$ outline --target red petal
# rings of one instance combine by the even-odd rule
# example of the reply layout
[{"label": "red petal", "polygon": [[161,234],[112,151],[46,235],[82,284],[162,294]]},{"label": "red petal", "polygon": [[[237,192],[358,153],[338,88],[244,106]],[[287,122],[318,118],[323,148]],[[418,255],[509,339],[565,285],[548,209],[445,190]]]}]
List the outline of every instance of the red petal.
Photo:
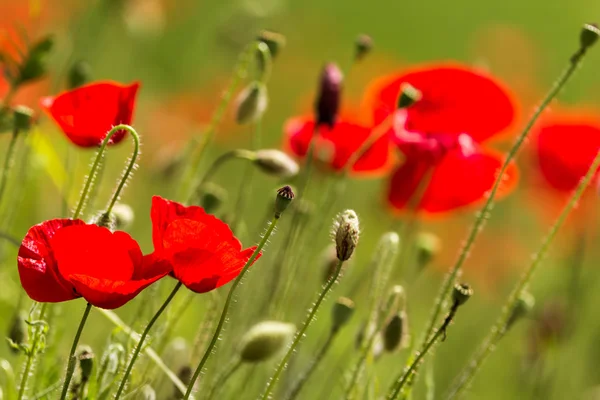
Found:
[{"label": "red petal", "polygon": [[53,219],[31,227],[22,242],[18,255],[18,270],[22,286],[32,300],[43,302],[60,302],[74,299],[79,297],[73,290],[73,286],[59,274],[57,263],[54,256],[51,242],[56,233],[67,227],[86,225],[82,220],[60,219]]},{"label": "red petal", "polygon": [[[416,211],[433,214],[452,211],[482,201],[491,189],[496,178],[497,173],[503,162],[502,156],[498,153],[490,151],[481,151],[466,156],[457,151],[448,154],[439,164],[434,167],[429,182]],[[387,201],[397,210],[406,210],[409,200],[418,186],[419,181],[425,176],[429,166],[414,160],[409,160],[393,173]],[[513,190],[518,180],[518,170],[513,163],[507,170],[502,184],[497,192],[497,196],[504,196]]]},{"label": "red petal", "polygon": [[366,100],[367,106],[372,109],[375,123],[378,124],[384,120],[395,110],[401,84],[407,82],[422,92],[422,99],[408,109],[407,130],[416,131],[430,133],[437,133],[441,132],[453,134],[467,133],[477,142],[481,142],[508,128],[515,118],[515,109],[512,98],[506,88],[492,77],[470,68],[456,65],[443,65],[423,68],[378,79],[367,89]]},{"label": "red petal", "polygon": [[[136,82],[130,85],[124,85],[111,82],[97,82],[62,93],[54,97],[46,97],[41,100],[41,106],[56,122],[71,141],[75,144],[82,147],[94,147],[100,145],[112,127],[121,124],[131,125],[136,97],[140,84]],[[121,131],[114,134],[111,139],[111,144],[120,142],[125,137],[126,131]]]},{"label": "red petal", "polygon": [[[349,160],[353,153],[357,151],[373,131],[369,128],[348,120],[340,119],[331,130],[326,126],[321,127],[318,135],[313,139],[315,148],[314,153],[316,159],[326,165],[330,170],[341,171]],[[356,175],[381,175],[387,172],[391,167],[393,159],[391,152],[389,139],[386,134],[379,139],[358,159],[351,171]],[[310,141],[314,134],[314,120],[307,117],[297,117],[287,121],[284,127],[286,138],[286,145],[295,156],[302,158],[306,156]]]},{"label": "red petal", "polygon": [[600,147],[600,121],[590,117],[573,115],[564,115],[545,122],[539,129],[536,144],[536,149],[541,172],[546,181],[555,189],[569,192],[575,189],[580,180],[587,172]]}]

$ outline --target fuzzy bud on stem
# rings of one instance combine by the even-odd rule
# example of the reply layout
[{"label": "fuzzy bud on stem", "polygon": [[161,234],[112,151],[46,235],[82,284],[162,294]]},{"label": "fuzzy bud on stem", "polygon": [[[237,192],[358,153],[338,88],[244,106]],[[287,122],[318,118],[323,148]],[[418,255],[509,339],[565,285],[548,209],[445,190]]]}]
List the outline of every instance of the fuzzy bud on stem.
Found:
[{"label": "fuzzy bud on stem", "polygon": [[385,325],[383,333],[383,341],[384,349],[388,352],[392,352],[399,348],[405,347],[408,342],[408,321],[406,312],[402,310],[391,317]]},{"label": "fuzzy bud on stem", "polygon": [[95,356],[90,346],[83,345],[79,347],[77,354],[77,360],[78,358],[81,374],[81,379],[82,383],[88,382],[92,374],[94,364],[94,360]]},{"label": "fuzzy bud on stem", "polygon": [[135,216],[134,212],[131,206],[121,203],[116,203],[112,210],[115,218],[115,225],[117,230],[125,230],[129,228],[133,223]]},{"label": "fuzzy bud on stem", "polygon": [[317,97],[315,105],[316,122],[317,126],[326,125],[332,128],[335,124],[339,111],[341,100],[341,94],[343,79],[343,73],[335,63],[328,63],[322,70]]},{"label": "fuzzy bud on stem", "polygon": [[275,205],[275,218],[280,218],[281,214],[285,211],[294,198],[295,196],[293,191],[291,187],[286,185],[278,190]]},{"label": "fuzzy bud on stem", "polygon": [[261,171],[274,176],[282,178],[290,178],[296,176],[299,171],[299,166],[291,157],[279,150],[273,149],[263,149],[255,152],[253,162]]},{"label": "fuzzy bud on stem", "polygon": [[243,124],[256,121],[262,117],[268,106],[268,95],[266,87],[262,82],[253,81],[241,91],[235,101],[236,117],[236,123]]},{"label": "fuzzy bud on stem", "polygon": [[336,245],[336,251],[338,260],[342,261],[346,261],[350,259],[355,249],[359,239],[359,218],[353,210],[346,210],[338,215],[334,221],[332,232],[333,238]]},{"label": "fuzzy bud on stem", "polygon": [[8,334],[8,338],[11,350],[15,354],[19,352],[20,346],[27,342],[28,332],[26,320],[26,315],[22,312],[17,311],[12,320]]},{"label": "fuzzy bud on stem", "polygon": [[349,322],[354,313],[355,307],[354,303],[351,299],[344,297],[340,297],[334,304],[332,310],[332,323],[331,328],[332,332],[336,332],[345,325]]},{"label": "fuzzy bud on stem", "polygon": [[285,348],[292,339],[296,331],[295,325],[276,321],[264,321],[253,326],[241,339],[240,353],[240,357],[243,362],[254,363],[265,361],[275,355],[280,351]]}]

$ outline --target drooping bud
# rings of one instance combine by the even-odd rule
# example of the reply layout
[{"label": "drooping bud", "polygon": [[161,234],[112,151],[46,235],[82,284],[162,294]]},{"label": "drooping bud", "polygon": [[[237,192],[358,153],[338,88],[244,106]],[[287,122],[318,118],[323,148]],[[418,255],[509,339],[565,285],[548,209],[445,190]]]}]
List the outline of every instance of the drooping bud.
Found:
[{"label": "drooping bud", "polygon": [[279,150],[273,149],[266,149],[262,150],[259,150],[255,152],[253,160],[254,164],[265,173],[282,178],[290,178],[296,176],[299,171],[299,166],[291,157]]},{"label": "drooping bud", "polygon": [[597,24],[585,24],[582,29],[580,36],[580,45],[582,50],[585,51],[592,46],[597,42],[600,36],[600,30]]},{"label": "drooping bud", "polygon": [[16,131],[29,131],[31,128],[34,113],[32,109],[28,107],[20,105],[21,106],[17,106],[13,109],[14,121],[14,127]]},{"label": "drooping bud", "polygon": [[340,297],[334,304],[332,310],[332,332],[336,332],[346,324],[350,320],[354,313],[355,306],[353,301],[351,299],[344,297]]},{"label": "drooping bud", "polygon": [[256,67],[258,75],[256,79],[262,82],[266,82],[270,74],[272,66],[272,57],[269,48],[267,44],[261,41],[257,45],[255,54],[256,60]]},{"label": "drooping bud", "polygon": [[355,60],[358,61],[362,60],[368,53],[370,53],[373,47],[373,41],[370,36],[365,34],[360,34],[357,38],[355,42]]},{"label": "drooping bud", "polygon": [[81,373],[81,382],[84,383],[88,382],[92,374],[95,356],[90,346],[84,345],[80,345],[77,352],[77,356]]},{"label": "drooping bud", "polygon": [[271,55],[274,59],[278,55],[279,51],[285,47],[286,41],[285,36],[279,33],[267,30],[262,30],[257,37],[257,41],[258,40],[264,43],[268,46]]},{"label": "drooping bud", "polygon": [[400,85],[400,93],[398,97],[397,105],[397,109],[403,109],[407,108],[411,106],[422,98],[422,93],[417,89],[409,83],[405,82]]},{"label": "drooping bud", "polygon": [[336,121],[340,106],[341,100],[341,94],[343,79],[343,73],[335,63],[328,63],[322,70],[317,97],[315,105],[316,123],[319,126],[325,124],[332,129]]},{"label": "drooping bud", "polygon": [[535,304],[535,298],[528,292],[523,292],[517,301],[513,309],[512,309],[508,319],[506,323],[506,330],[510,329],[514,324],[516,322],[527,316],[531,311]]},{"label": "drooping bud", "polygon": [[385,325],[383,333],[383,339],[384,347],[387,352],[393,352],[398,348],[402,348],[406,346],[409,340],[408,329],[408,321],[406,312],[402,310],[391,317]]},{"label": "drooping bud", "polygon": [[92,80],[92,73],[90,65],[86,61],[80,60],[74,63],[71,67],[69,71],[68,78],[68,89],[74,89],[84,85]]},{"label": "drooping bud", "polygon": [[416,251],[417,265],[420,270],[426,267],[435,257],[439,252],[441,248],[441,242],[438,236],[432,233],[428,232],[420,232],[416,238]]},{"label": "drooping bud", "polygon": [[133,209],[129,205],[121,203],[116,203],[113,207],[112,211],[114,215],[115,221],[115,226],[117,230],[124,230],[128,228],[132,225],[135,216]]},{"label": "drooping bud", "polygon": [[287,185],[278,190],[275,205],[275,218],[280,218],[281,214],[285,211],[294,198],[294,194],[292,188]]},{"label": "drooping bud", "polygon": [[295,325],[276,321],[264,321],[253,326],[241,339],[240,353],[240,357],[243,362],[255,363],[264,361],[270,358],[286,347],[292,339],[296,329]]},{"label": "drooping bud", "polygon": [[455,285],[452,294],[453,303],[455,307],[463,305],[473,294],[473,289],[467,284],[461,283]]},{"label": "drooping bud", "polygon": [[261,118],[268,106],[268,96],[266,86],[262,83],[257,81],[253,81],[241,91],[235,101],[236,117],[237,123],[242,124],[255,121]]},{"label": "drooping bud", "polygon": [[200,196],[199,201],[200,206],[209,214],[213,214],[214,215],[227,200],[228,194],[226,190],[222,187],[218,185],[211,182],[208,182],[200,188],[201,192]]},{"label": "drooping bud", "polygon": [[333,225],[332,234],[336,247],[337,258],[341,261],[346,261],[350,259],[358,242],[359,236],[359,218],[353,210],[347,210],[337,215]]},{"label": "drooping bud", "polygon": [[18,86],[43,77],[47,71],[47,58],[53,46],[53,37],[47,36],[36,43],[32,45],[25,59],[19,68],[19,73],[13,85]]},{"label": "drooping bud", "polygon": [[26,315],[22,312],[16,312],[12,320],[8,334],[8,339],[10,343],[11,352],[18,353],[20,346],[21,345],[27,342],[28,331],[27,326],[26,319]]}]

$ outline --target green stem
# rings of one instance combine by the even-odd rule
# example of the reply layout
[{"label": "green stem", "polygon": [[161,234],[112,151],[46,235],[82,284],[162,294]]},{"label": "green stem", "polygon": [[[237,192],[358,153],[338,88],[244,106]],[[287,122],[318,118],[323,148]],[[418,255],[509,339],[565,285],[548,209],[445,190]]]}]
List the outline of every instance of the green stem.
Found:
[{"label": "green stem", "polygon": [[226,300],[217,326],[210,342],[200,362],[197,367],[187,388],[186,394],[184,395],[183,400],[188,400],[190,396],[196,381],[199,375],[211,354],[226,320],[228,311],[232,301],[234,293],[241,282],[247,271],[256,259],[269,239],[279,220],[280,219],[274,216],[268,228],[256,249],[246,263],[233,283],[231,287]]},{"label": "green stem", "polygon": [[133,169],[137,157],[139,153],[139,136],[135,130],[128,125],[121,124],[114,127],[108,132],[99,149],[81,194],[79,201],[72,218],[75,219],[79,217],[88,199],[91,188],[95,181],[97,172],[98,169],[107,146],[113,135],[122,130],[128,131],[134,139],[134,152],[124,175],[124,179],[122,179],[109,205],[109,211],[111,210],[118,198],[127,178]]},{"label": "green stem", "polygon": [[75,369],[76,361],[75,353],[83,330],[92,306],[89,302],[87,304],[82,317],[74,339],[70,350],[67,367],[66,375],[64,381],[61,395],[60,400],[65,400],[67,395],[72,376]]},{"label": "green stem", "polygon": [[61,387],[63,381],[59,380],[53,384],[45,389],[41,391],[37,394],[33,396],[32,400],[38,400],[42,399],[46,397],[51,393]]},{"label": "green stem", "polygon": [[0,181],[0,202],[2,201],[7,184],[9,172],[12,166],[17,142],[19,133],[18,129],[14,128],[8,147],[3,166]]},{"label": "green stem", "polygon": [[545,257],[557,233],[565,222],[568,215],[575,207],[600,166],[600,152],[598,152],[586,174],[581,180],[572,196],[561,212],[559,216],[542,243],[539,249],[535,254],[530,264],[513,290],[504,306],[501,316],[493,326],[489,334],[476,354],[472,357],[467,366],[459,376],[449,391],[448,399],[452,399],[458,397],[468,386],[487,358],[507,331],[507,324],[513,310],[531,280],[533,275]]},{"label": "green stem", "polygon": [[289,347],[284,357],[280,362],[265,391],[261,398],[262,400],[266,400],[268,399],[285,367],[286,367],[293,353],[301,340],[304,336],[308,328],[314,319],[319,308],[332,287],[337,281],[343,265],[343,261],[339,260],[335,272],[332,277],[324,287],[314,305],[310,310],[308,316],[305,320],[301,329],[296,334],[292,343]]},{"label": "green stem", "polygon": [[223,370],[215,380],[210,389],[206,398],[208,400],[212,400],[219,389],[224,386],[231,376],[243,365],[242,359],[238,358],[231,361]]},{"label": "green stem", "polygon": [[132,370],[134,364],[138,357],[145,340],[149,332],[153,326],[169,304],[176,294],[181,287],[183,283],[178,282],[173,289],[165,301],[149,322],[142,334],[134,351],[131,359],[122,378],[122,379],[114,399],[117,400],[119,399],[124,389],[129,376]]},{"label": "green stem", "polygon": [[[27,382],[29,378],[35,357],[37,353],[37,347],[42,336],[43,327],[36,327],[34,337],[33,337],[29,353],[27,355],[27,359],[21,380],[17,400],[22,400],[26,390]],[[47,309],[47,303],[43,303],[42,306],[39,317],[39,320],[43,320]]]}]

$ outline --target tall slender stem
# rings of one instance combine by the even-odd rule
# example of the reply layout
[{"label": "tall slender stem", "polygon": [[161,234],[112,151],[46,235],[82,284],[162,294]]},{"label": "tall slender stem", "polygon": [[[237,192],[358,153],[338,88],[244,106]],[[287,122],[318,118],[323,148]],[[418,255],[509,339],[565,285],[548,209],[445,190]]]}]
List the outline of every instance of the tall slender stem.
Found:
[{"label": "tall slender stem", "polygon": [[279,220],[278,216],[273,218],[268,228],[256,249],[250,258],[246,263],[232,285],[226,300],[217,326],[209,344],[189,383],[186,393],[183,398],[183,400],[188,400],[190,396],[196,381],[199,375],[211,354],[226,320],[228,311],[232,301],[233,295],[247,271],[256,259],[269,239]]},{"label": "tall slender stem", "polygon": [[[41,339],[42,334],[41,330],[44,329],[41,327],[35,327],[35,333],[31,345],[29,353],[27,355],[27,359],[21,380],[17,399],[22,400],[24,396],[27,386],[27,382],[30,376],[34,360],[37,353],[37,347]],[[39,317],[40,320],[43,320],[47,309],[47,303],[43,303],[42,306]]]},{"label": "tall slender stem", "polygon": [[91,303],[87,303],[77,331],[72,344],[69,355],[66,374],[64,381],[61,395],[60,399],[65,400],[67,395],[70,383],[73,373],[75,369],[75,354],[81,335],[89,314],[92,307]]},{"label": "tall slender stem", "polygon": [[479,349],[469,362],[466,367],[456,380],[449,391],[448,399],[454,399],[464,392],[481,366],[494,349],[499,341],[506,333],[510,316],[520,298],[531,280],[533,275],[545,257],[557,233],[564,223],[568,215],[575,207],[600,166],[600,152],[598,152],[586,174],[581,180],[572,196],[561,212],[555,223],[550,229],[539,249],[535,254],[532,261],[511,293],[506,303],[500,316],[491,329],[489,334],[482,344]]},{"label": "tall slender stem", "polygon": [[131,359],[122,378],[122,379],[114,399],[117,400],[119,399],[123,391],[129,376],[135,363],[147,336],[149,332],[158,319],[167,307],[183,284],[179,281],[175,286],[165,301],[149,322],[142,334],[134,351]]},{"label": "tall slender stem", "polygon": [[293,353],[312,322],[320,306],[328,293],[339,277],[343,264],[343,260],[338,260],[337,266],[333,275],[324,287],[304,322],[302,328],[297,333],[283,358],[280,362],[274,374],[271,378],[265,391],[261,398],[263,400],[267,400],[276,385],[279,378],[290,359]]},{"label": "tall slender stem", "polygon": [[4,193],[6,189],[8,178],[9,173],[13,163],[14,154],[16,147],[17,140],[18,140],[19,131],[16,127],[13,131],[8,147],[5,158],[1,174],[0,181],[0,203],[3,199]]}]

